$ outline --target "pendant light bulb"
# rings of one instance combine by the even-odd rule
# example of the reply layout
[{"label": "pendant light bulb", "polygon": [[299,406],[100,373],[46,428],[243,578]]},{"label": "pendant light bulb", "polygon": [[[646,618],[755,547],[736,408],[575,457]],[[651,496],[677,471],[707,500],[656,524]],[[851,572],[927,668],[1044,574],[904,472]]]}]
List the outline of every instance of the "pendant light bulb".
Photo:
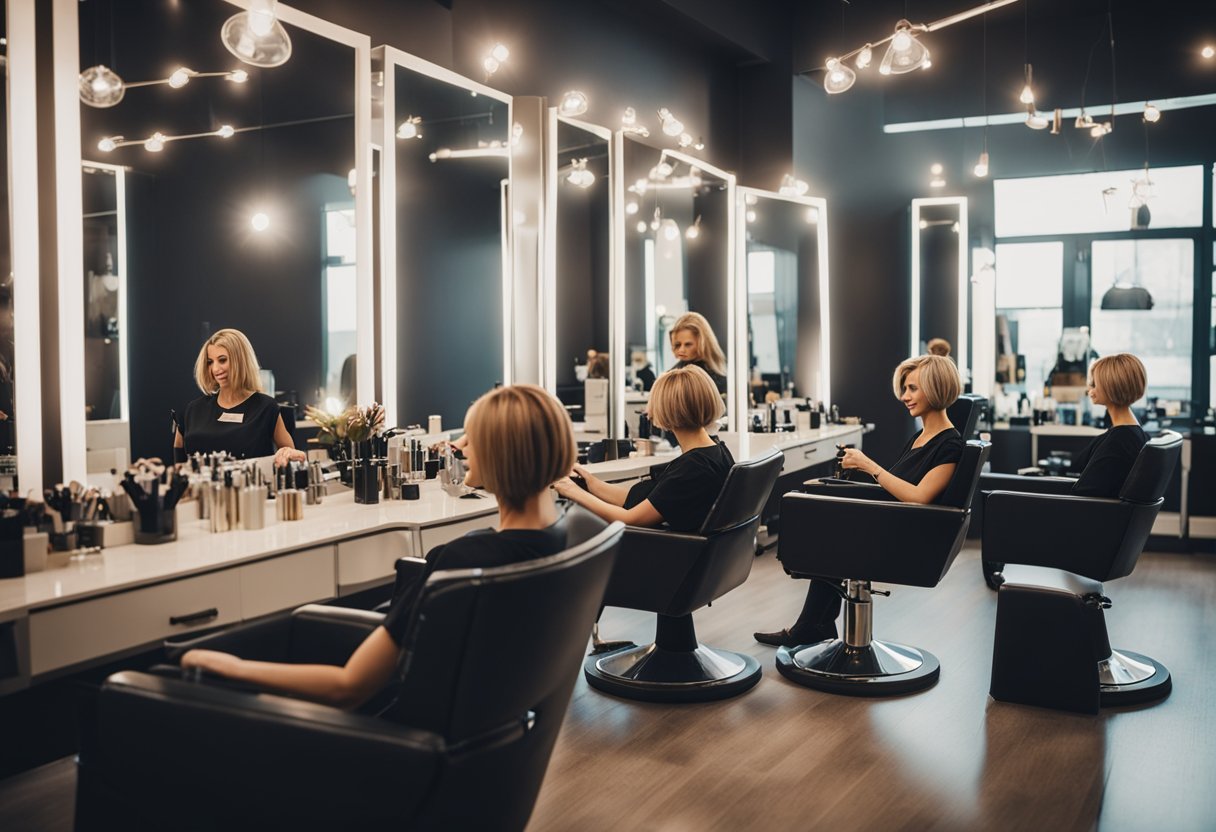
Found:
[{"label": "pendant light bulb", "polygon": [[829,94],[837,94],[845,92],[853,86],[856,80],[856,75],[853,70],[836,58],[829,58],[826,64],[826,70],[824,80],[825,91]]},{"label": "pendant light bulb", "polygon": [[978,161],[973,170],[975,176],[981,178],[987,177],[989,172],[989,155],[987,151],[983,151],[980,155]]},{"label": "pendant light bulb", "polygon": [[418,126],[422,118],[411,115],[399,125],[396,135],[398,139],[406,140],[420,137]]},{"label": "pendant light bulb", "polygon": [[670,218],[662,220],[662,232],[665,239],[673,241],[679,238],[680,234],[679,228],[675,220]]},{"label": "pendant light bulb", "polygon": [[172,88],[177,89],[185,86],[196,72],[185,67],[180,67],[171,74],[167,80],[168,85]]},{"label": "pendant light bulb", "polygon": [[661,121],[663,133],[669,136],[674,137],[678,136],[684,132],[684,125],[666,108],[662,108],[657,112]]},{"label": "pendant light bulb", "polygon": [[893,37],[891,43],[891,48],[897,52],[906,52],[911,48],[912,38],[906,29],[898,29]]},{"label": "pendant light bulb", "polygon": [[79,77],[79,93],[82,103],[97,108],[106,108],[114,106],[120,102],[125,94],[125,86],[123,81],[114,71],[103,65],[97,65],[84,70]]},{"label": "pendant light bulb", "polygon": [[165,135],[159,132],[156,132],[144,142],[145,149],[150,152],[159,152],[163,150],[165,142]]},{"label": "pendant light bulb", "polygon": [[117,142],[122,141],[123,136],[114,136],[112,137],[103,137],[98,143],[98,149],[103,152],[111,152],[117,148]]},{"label": "pendant light bulb", "polygon": [[626,108],[623,114],[621,122],[623,126],[628,127],[636,126],[637,116],[636,111],[634,107],[631,106]]},{"label": "pendant light bulb", "polygon": [[700,234],[701,215],[697,215],[692,225],[687,228],[685,232],[685,237],[689,240],[694,240],[698,238]]},{"label": "pendant light bulb", "polygon": [[906,19],[897,22],[896,31],[884,56],[879,70],[881,74],[902,74],[921,69],[929,60],[929,50],[911,33],[912,26]]},{"label": "pendant light bulb", "polygon": [[631,201],[626,203],[625,207],[625,211],[626,215],[632,216],[637,214],[639,209],[637,202]]},{"label": "pendant light bulb", "polygon": [[238,69],[230,72],[223,79],[235,83],[242,84],[248,82],[248,72],[242,69]]},{"label": "pendant light bulb", "polygon": [[1150,123],[1157,123],[1161,117],[1161,112],[1157,107],[1150,103],[1146,103],[1143,114],[1144,121]]},{"label": "pendant light bulb", "polygon": [[867,43],[858,54],[855,60],[855,64],[858,69],[865,69],[871,64],[873,56],[872,46]]},{"label": "pendant light bulb", "polygon": [[567,117],[572,117],[584,114],[588,108],[588,98],[586,94],[577,90],[571,90],[564,93],[560,102],[558,109],[560,115]]},{"label": "pendant light bulb", "polygon": [[757,212],[753,209],[748,209],[745,214],[745,218],[746,222],[751,223],[755,222],[757,218]]},{"label": "pendant light bulb", "polygon": [[250,10],[234,14],[224,24],[221,30],[221,40],[226,49],[243,62],[255,66],[270,68],[284,64],[292,55],[292,45],[289,35],[275,14],[275,0],[252,0]]},{"label": "pendant light bulb", "polygon": [[222,125],[216,132],[216,136],[223,138],[231,138],[235,133],[235,129],[230,125]]},{"label": "pendant light bulb", "polygon": [[647,229],[647,225],[644,220],[639,220],[636,226],[636,230],[640,233],[645,233]]},{"label": "pendant light bulb", "polygon": [[261,232],[266,230],[270,224],[270,220],[267,214],[263,212],[256,212],[251,219],[251,227],[256,232]]},{"label": "pendant light bulb", "polygon": [[1216,47],[1209,45],[1207,45],[1202,48],[1201,53],[1202,57],[1209,60],[1216,56]]},{"label": "pendant light bulb", "polygon": [[496,43],[489,54],[500,63],[505,62],[509,57],[509,50],[503,43]]},{"label": "pendant light bulb", "polygon": [[1033,104],[1035,100],[1034,94],[1032,89],[1029,85],[1025,85],[1018,99],[1024,104]]},{"label": "pendant light bulb", "polygon": [[1094,138],[1102,138],[1105,134],[1104,126],[1101,124],[1094,124],[1090,129],[1090,136]]},{"label": "pendant light bulb", "polygon": [[1044,116],[1039,114],[1032,106],[1028,108],[1028,113],[1025,122],[1026,126],[1034,130],[1042,130],[1047,128],[1050,124],[1049,120]]}]

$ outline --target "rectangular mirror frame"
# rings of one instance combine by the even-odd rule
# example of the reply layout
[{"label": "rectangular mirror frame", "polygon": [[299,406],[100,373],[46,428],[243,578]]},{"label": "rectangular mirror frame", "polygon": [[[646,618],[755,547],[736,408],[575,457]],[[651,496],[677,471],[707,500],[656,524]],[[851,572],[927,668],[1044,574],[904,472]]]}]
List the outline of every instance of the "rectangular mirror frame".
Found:
[{"label": "rectangular mirror frame", "polygon": [[969,343],[968,334],[969,307],[968,303],[969,273],[968,269],[969,243],[967,216],[968,202],[966,197],[914,198],[911,203],[911,222],[910,226],[911,252],[910,344],[909,356],[919,355],[921,337],[920,326],[921,308],[920,231],[921,207],[953,205],[959,207],[959,220],[957,270],[958,311],[957,342],[952,345],[952,355],[964,380],[968,378]]}]

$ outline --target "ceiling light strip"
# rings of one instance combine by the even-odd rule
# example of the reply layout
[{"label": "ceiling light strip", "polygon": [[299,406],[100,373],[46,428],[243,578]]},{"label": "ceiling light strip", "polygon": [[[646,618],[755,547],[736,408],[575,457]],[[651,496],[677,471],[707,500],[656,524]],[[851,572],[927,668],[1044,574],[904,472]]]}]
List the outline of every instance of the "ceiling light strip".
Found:
[{"label": "ceiling light strip", "polygon": [[[913,122],[903,122],[884,125],[883,132],[890,134],[966,128],[985,126],[985,115],[976,115],[943,119]],[[1153,105],[1160,111],[1188,109],[1216,105],[1216,94],[1201,95],[1152,100]],[[1012,113],[996,114],[986,117],[989,125],[1009,124],[1024,124],[1026,119],[1025,110]],[[1115,104],[1114,115],[1143,115],[1145,100]],[[1073,119],[1082,115],[1083,108],[1077,107],[1062,110],[1062,118]],[[1104,115],[1111,111],[1106,104],[1101,107]]]}]

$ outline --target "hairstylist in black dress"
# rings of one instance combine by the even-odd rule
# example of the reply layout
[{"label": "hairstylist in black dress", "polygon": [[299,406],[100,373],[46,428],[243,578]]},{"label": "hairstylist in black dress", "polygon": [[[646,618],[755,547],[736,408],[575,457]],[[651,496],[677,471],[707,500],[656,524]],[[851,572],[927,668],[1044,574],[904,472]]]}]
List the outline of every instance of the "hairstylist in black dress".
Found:
[{"label": "hairstylist in black dress", "polygon": [[679,317],[673,325],[669,335],[673,354],[678,362],[675,367],[696,366],[704,370],[714,383],[719,394],[725,394],[727,390],[726,364],[724,355],[713,329],[705,317],[699,313],[689,312]]},{"label": "hairstylist in black dress", "polygon": [[[933,503],[946,489],[962,456],[964,441],[947,417],[946,408],[956,400],[961,390],[961,381],[955,364],[948,358],[936,355],[926,355],[906,360],[897,367],[893,380],[894,392],[912,416],[922,418],[923,429],[911,438],[898,459],[889,469],[885,469],[857,449],[847,449],[843,461],[845,469],[857,469],[874,477],[875,481],[900,502]],[[759,642],[776,646],[797,646],[835,638],[837,634],[835,621],[841,607],[841,596],[829,582],[812,579],[801,615],[793,626],[776,632],[757,632],[753,635]]]},{"label": "hairstylist in black dress", "polygon": [[[468,468],[465,483],[483,487],[497,498],[499,511],[498,531],[478,530],[434,549],[426,555],[432,570],[503,566],[555,554],[567,548],[564,525],[560,523],[549,485],[569,471],[577,455],[569,418],[560,403],[541,388],[530,385],[514,385],[486,393],[469,409],[465,422],[467,443],[462,447]],[[182,667],[197,667],[226,677],[306,699],[347,708],[357,707],[382,689],[395,671],[414,596],[397,597],[382,623],[358,647],[344,666],[292,664],[250,661],[219,651],[193,650],[182,656]]]},{"label": "hairstylist in black dress", "polygon": [[297,450],[281,416],[278,403],[270,396],[260,391],[259,367],[252,346],[244,334],[235,329],[220,329],[204,342],[195,363],[195,381],[204,395],[187,405],[175,439],[175,448],[181,448],[185,454],[225,451],[240,459],[274,455],[276,465],[286,465],[289,461],[306,459],[305,453]]},{"label": "hairstylist in black dress", "polygon": [[[1111,427],[1092,441],[1072,462],[1072,469],[1082,472],[1069,491],[1073,495],[1102,498],[1117,498],[1122,487],[1148,437],[1131,410],[1131,405],[1145,395],[1147,380],[1146,370],[1140,359],[1130,353],[1121,353],[1100,358],[1090,367],[1088,394],[1093,404],[1105,406]],[[1004,564],[984,560],[983,567],[989,587],[1001,584],[1000,572]]]},{"label": "hairstylist in black dress", "polygon": [[653,424],[676,435],[682,454],[665,467],[656,478],[637,483],[630,489],[605,482],[578,465],[573,471],[585,480],[588,490],[584,490],[567,477],[553,485],[557,492],[609,522],[619,520],[633,526],[655,527],[664,523],[674,531],[697,532],[710,511],[734,462],[729,450],[706,431],[715,425],[723,412],[722,400],[709,376],[700,367],[688,366],[671,370],[658,377],[651,392],[648,411]]}]

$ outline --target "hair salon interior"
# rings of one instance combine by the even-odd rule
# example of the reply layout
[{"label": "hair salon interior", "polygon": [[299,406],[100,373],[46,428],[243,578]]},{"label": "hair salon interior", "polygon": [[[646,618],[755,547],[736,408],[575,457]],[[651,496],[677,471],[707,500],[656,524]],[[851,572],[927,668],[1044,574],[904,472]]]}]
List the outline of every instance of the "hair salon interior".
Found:
[{"label": "hair salon interior", "polygon": [[[1216,593],[1216,232],[1216,5],[1206,0],[292,0],[7,0],[3,37],[6,107],[0,385],[0,821],[2,829],[287,827],[741,829],[1210,829],[1216,814],[1216,758],[1209,749]],[[495,499],[469,485],[453,448],[471,403],[497,386],[539,384],[565,406],[592,494],[623,492],[678,460],[677,436],[647,418],[652,383],[679,364],[676,322],[692,312],[700,366],[721,378],[721,418],[710,425],[734,462],[703,524],[689,532],[600,525],[532,564],[416,574],[429,550],[499,522]],[[229,327],[245,333],[288,436],[309,458],[284,469],[206,454],[169,467],[210,337]],[[392,679],[364,708],[349,712],[185,671],[175,663],[189,646],[338,666],[407,590],[415,600]],[[883,489],[926,408],[925,434],[944,412],[962,437],[932,504]],[[1144,431],[1112,491],[1083,497],[1074,488],[1092,443],[1138,423]],[[840,624],[808,640],[781,630],[825,587]],[[920,363],[920,393],[908,393],[905,359],[941,350],[956,391]],[[1097,373],[1095,359],[1134,353],[1148,383]]]}]

